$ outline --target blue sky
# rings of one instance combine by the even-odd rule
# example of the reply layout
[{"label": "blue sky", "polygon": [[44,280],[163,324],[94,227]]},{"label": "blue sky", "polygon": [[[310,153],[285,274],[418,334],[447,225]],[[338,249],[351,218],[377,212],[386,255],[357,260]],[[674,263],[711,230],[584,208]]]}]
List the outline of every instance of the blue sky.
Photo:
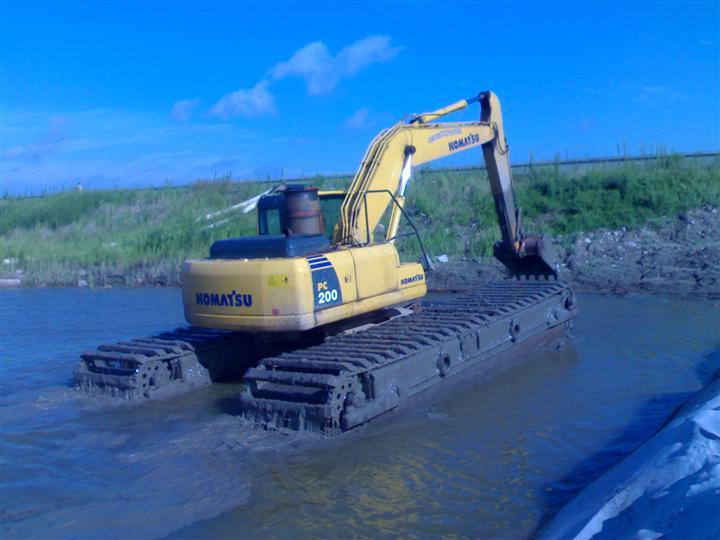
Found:
[{"label": "blue sky", "polygon": [[[320,3],[69,2],[52,4],[0,1],[0,172],[3,192],[29,193],[82,183],[90,187],[177,184],[229,174],[236,178],[288,177],[355,170],[372,136],[408,113],[432,109],[490,88],[501,98],[512,160],[615,155],[623,142],[633,154],[661,147],[676,151],[717,150],[720,146],[720,2],[569,3],[464,2]],[[479,151],[457,157],[462,164],[480,162]],[[477,118],[477,108],[455,115],[460,120]]]}]

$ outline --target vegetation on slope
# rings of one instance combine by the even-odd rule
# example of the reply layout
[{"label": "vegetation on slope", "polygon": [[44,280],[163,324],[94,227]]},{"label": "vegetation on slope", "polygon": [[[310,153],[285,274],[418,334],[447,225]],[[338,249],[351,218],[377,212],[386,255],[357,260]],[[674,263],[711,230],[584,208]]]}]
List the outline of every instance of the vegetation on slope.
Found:
[{"label": "vegetation on slope", "polygon": [[[24,283],[74,284],[85,271],[91,283],[118,282],[175,282],[180,264],[186,258],[207,256],[210,244],[216,239],[255,233],[254,213],[233,212],[228,222],[210,229],[205,215],[252,197],[268,188],[268,184],[225,182],[200,182],[186,188],[73,192],[65,192],[37,198],[0,198],[0,245],[2,277],[14,277],[20,270]],[[557,235],[606,228],[635,227],[656,216],[671,215],[707,204],[720,206],[720,163],[664,156],[647,163],[596,167],[567,172],[553,166],[536,167],[514,172],[517,200],[523,211],[527,230]],[[406,210],[418,227],[430,254],[446,254],[451,258],[477,259],[488,256],[498,235],[493,203],[483,169],[465,171],[417,170],[408,190]],[[321,188],[345,188],[350,177],[317,177],[303,181]],[[406,238],[399,247],[405,256],[416,257],[416,243]]]}]

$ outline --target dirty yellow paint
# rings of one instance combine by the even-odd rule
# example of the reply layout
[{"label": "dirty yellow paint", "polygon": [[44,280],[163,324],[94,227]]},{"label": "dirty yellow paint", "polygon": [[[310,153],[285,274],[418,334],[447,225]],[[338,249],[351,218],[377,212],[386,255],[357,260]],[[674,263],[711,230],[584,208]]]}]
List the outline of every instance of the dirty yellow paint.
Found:
[{"label": "dirty yellow paint", "polygon": [[269,276],[267,283],[269,287],[289,287],[289,278],[287,275],[279,274],[277,275],[273,275]]}]

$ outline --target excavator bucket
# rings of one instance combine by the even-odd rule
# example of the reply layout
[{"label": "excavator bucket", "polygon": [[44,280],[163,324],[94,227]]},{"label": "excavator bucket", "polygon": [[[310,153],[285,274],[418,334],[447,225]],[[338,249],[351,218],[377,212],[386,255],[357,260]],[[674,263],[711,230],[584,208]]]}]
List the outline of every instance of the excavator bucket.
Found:
[{"label": "excavator bucket", "polygon": [[550,239],[542,235],[526,236],[521,242],[519,251],[508,250],[502,242],[495,244],[494,255],[509,271],[512,277],[538,278],[536,277],[557,278],[558,260],[555,250]]}]

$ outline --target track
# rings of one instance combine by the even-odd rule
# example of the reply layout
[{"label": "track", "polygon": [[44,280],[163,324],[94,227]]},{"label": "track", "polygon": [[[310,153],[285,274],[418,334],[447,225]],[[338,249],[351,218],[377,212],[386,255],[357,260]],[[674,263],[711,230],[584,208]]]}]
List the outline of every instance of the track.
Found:
[{"label": "track", "polygon": [[254,334],[189,326],[145,337],[99,346],[95,350],[82,353],[80,361],[74,372],[74,387],[90,394],[101,394],[126,399],[162,397],[167,394],[176,394],[220,380],[237,380],[262,359],[322,342],[326,336],[343,332],[350,328],[368,327],[405,314],[410,310],[395,308],[386,309],[329,325],[321,331],[311,331],[306,333]]},{"label": "track", "polygon": [[322,344],[264,359],[246,374],[247,385],[241,396],[242,416],[254,423],[271,429],[309,431],[333,434],[348,430],[398,406],[406,398],[507,350],[530,344],[535,346],[564,337],[577,311],[572,293],[565,284],[545,281],[505,281],[486,285],[473,293],[423,308],[408,316],[400,317],[359,332],[342,334],[329,338]]},{"label": "track", "polygon": [[237,354],[253,346],[250,335],[229,331],[205,329],[196,327],[186,327],[143,338],[99,346],[96,350],[83,353],[74,374],[75,386],[89,393],[100,393],[122,398],[153,397],[170,389],[176,391],[206,385],[212,381],[208,369],[220,363],[232,363]]},{"label": "track", "polygon": [[350,329],[338,327],[327,330],[329,337],[304,333],[300,341],[277,335],[262,335],[189,327],[134,340],[99,346],[96,350],[84,353],[75,372],[75,386],[92,394],[100,393],[122,398],[150,398],[203,386],[230,374],[236,377],[244,375],[246,386],[240,397],[242,417],[254,424],[270,429],[319,432],[332,435],[348,430],[392,409],[409,397],[473,366],[490,360],[505,352],[519,354],[521,350],[563,339],[577,310],[572,292],[566,285],[553,281],[508,281],[487,284],[473,293],[418,307],[413,311],[391,309]]}]

